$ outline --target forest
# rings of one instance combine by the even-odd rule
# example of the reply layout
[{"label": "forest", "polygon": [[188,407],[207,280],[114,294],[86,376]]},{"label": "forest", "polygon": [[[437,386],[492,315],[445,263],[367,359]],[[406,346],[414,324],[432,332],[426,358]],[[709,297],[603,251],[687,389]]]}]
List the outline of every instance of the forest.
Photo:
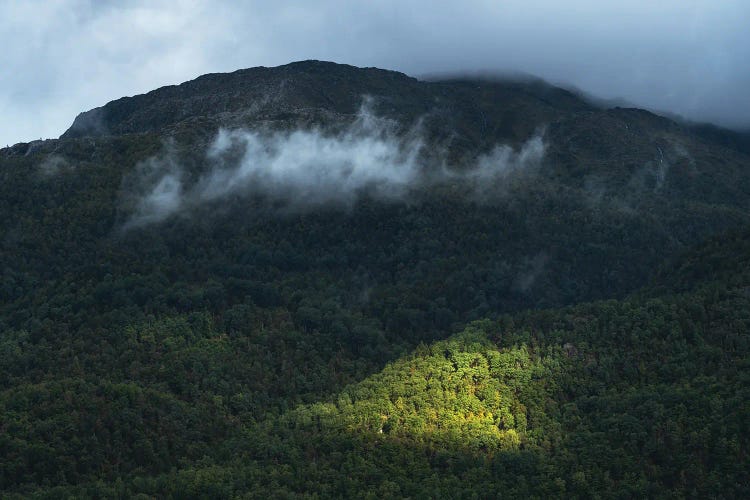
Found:
[{"label": "forest", "polygon": [[[225,115],[240,104],[220,96],[235,83],[215,75],[99,108],[109,132],[95,133],[86,114],[61,138],[0,149],[0,493],[5,498],[544,498],[750,498],[750,156],[731,133],[690,127],[640,110],[598,109],[563,91],[532,83],[421,82],[385,72],[303,63],[274,70],[297,77],[300,90],[255,117]],[[252,185],[283,186],[278,191],[208,190],[216,179],[238,179],[234,165],[255,139],[265,146],[305,144],[307,130],[322,134],[309,143],[382,148],[413,130],[410,121],[434,95],[446,100],[453,122],[425,117],[421,139],[397,142],[396,160],[410,144],[428,143],[425,163],[436,150],[457,161],[506,161],[510,172],[483,178],[461,171],[421,176],[390,197],[366,182],[344,198],[311,198],[309,192],[254,175]],[[346,96],[377,92],[375,113],[399,109],[372,138],[342,132],[362,118]],[[266,135],[230,135],[236,142],[218,150],[217,119],[222,126],[264,128]],[[274,73],[240,74],[250,89],[266,88],[280,76]],[[219,94],[223,115],[210,115],[199,99],[207,89]],[[540,133],[543,158],[527,169],[524,152]],[[498,126],[481,132],[476,116]],[[492,149],[489,137],[509,146]],[[325,87],[322,77],[341,74]]]}]

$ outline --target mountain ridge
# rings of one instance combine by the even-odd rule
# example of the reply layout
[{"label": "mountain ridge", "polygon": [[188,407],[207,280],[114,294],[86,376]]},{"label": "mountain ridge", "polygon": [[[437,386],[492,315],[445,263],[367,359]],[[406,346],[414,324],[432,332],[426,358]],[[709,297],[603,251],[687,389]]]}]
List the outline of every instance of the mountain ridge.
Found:
[{"label": "mountain ridge", "polygon": [[747,497],[750,333],[750,159],[734,136],[702,131],[640,109],[592,107],[570,93],[532,82],[420,82],[405,75],[309,61],[286,67],[207,77],[99,108],[100,117],[63,138],[15,145],[0,152],[0,496],[11,498],[201,497],[220,498],[279,496],[294,498],[488,497],[555,498]]},{"label": "mountain ridge", "polygon": [[[241,69],[226,73],[209,73],[179,84],[163,86],[143,94],[122,97],[90,110],[81,112],[60,138],[65,138],[106,135],[110,133],[133,133],[158,130],[159,127],[133,128],[111,127],[109,114],[115,115],[135,113],[144,105],[153,105],[155,101],[173,99],[207,90],[224,94],[229,97],[237,97],[243,87],[267,84],[269,80],[279,79],[283,82],[290,78],[316,75],[334,79],[341,78],[373,80],[375,76],[379,77],[381,89],[388,80],[419,87],[441,87],[452,84],[460,84],[468,87],[485,85],[505,87],[544,100],[545,95],[567,101],[567,108],[582,111],[621,109],[639,110],[682,125],[674,119],[658,113],[613,101],[614,105],[604,102],[597,102],[580,92],[555,86],[533,76],[494,76],[490,74],[462,75],[434,75],[421,80],[396,71],[371,67],[359,67],[327,61],[306,60],[273,67],[264,66]],[[686,123],[684,128],[694,131],[700,136],[722,140],[720,136],[731,136],[731,140],[723,137],[724,143],[736,145],[742,143],[745,148],[747,134],[706,123]],[[356,111],[359,102],[351,103],[351,96],[347,95],[345,110],[350,114]],[[377,84],[356,95],[356,102],[364,94],[378,95]],[[238,107],[254,105],[251,98],[234,103]],[[230,111],[233,104],[224,104]],[[553,100],[548,104],[561,106]],[[234,90],[234,96],[225,90]],[[248,97],[258,98],[257,94]],[[194,114],[187,113],[186,118]],[[329,101],[325,104],[335,104]]]}]

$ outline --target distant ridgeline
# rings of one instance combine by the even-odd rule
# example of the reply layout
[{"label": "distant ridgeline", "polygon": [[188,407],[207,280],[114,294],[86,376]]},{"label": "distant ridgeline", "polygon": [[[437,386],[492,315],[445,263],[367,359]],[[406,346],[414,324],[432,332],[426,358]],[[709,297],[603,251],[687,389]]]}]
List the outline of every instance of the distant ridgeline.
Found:
[{"label": "distant ridgeline", "polygon": [[571,93],[535,80],[417,80],[391,71],[310,61],[210,75],[83,112],[61,138],[0,149],[0,489],[3,497],[226,497],[267,495],[311,497],[582,497],[749,497],[750,393],[750,160],[745,136],[708,126],[692,127],[637,109],[602,109]]}]

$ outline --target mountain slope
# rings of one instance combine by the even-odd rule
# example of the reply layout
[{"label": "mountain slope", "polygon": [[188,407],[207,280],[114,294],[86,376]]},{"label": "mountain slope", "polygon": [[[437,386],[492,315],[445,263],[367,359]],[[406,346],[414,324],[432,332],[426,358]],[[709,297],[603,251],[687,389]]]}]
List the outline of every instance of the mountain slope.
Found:
[{"label": "mountain slope", "polygon": [[[584,304],[558,310],[532,311],[474,324],[445,341],[422,346],[373,375],[326,397],[301,404],[291,397],[282,411],[271,410],[259,421],[251,414],[261,394],[275,393],[273,379],[289,384],[312,377],[310,358],[280,360],[282,370],[256,386],[262,391],[252,396],[253,366],[263,357],[246,349],[261,340],[242,335],[242,328],[226,330],[196,316],[136,326],[123,333],[123,348],[90,354],[78,364],[72,378],[45,384],[26,384],[20,361],[36,367],[41,351],[6,339],[4,366],[21,376],[0,397],[6,424],[2,477],[8,490],[48,496],[157,495],[230,497],[271,491],[285,496],[336,496],[491,495],[500,490],[513,497],[670,496],[711,496],[741,498],[748,494],[747,431],[750,380],[747,375],[750,322],[750,274],[741,266],[730,281],[712,282],[680,294]],[[712,245],[694,253],[710,266]],[[48,477],[57,477],[57,488],[35,488]],[[316,350],[298,346],[306,355]]]},{"label": "mountain slope", "polygon": [[[271,489],[292,495],[353,496],[372,484],[372,495],[460,495],[470,483],[479,497],[499,489],[522,496],[660,495],[741,496],[746,493],[745,368],[747,358],[746,233],[729,233],[750,224],[750,159],[735,135],[712,129],[710,133],[641,110],[597,108],[571,93],[540,82],[457,79],[423,82],[395,72],[310,61],[204,77],[105,105],[79,116],[63,137],[0,149],[0,413],[0,487],[4,494],[52,496],[238,495]],[[667,457],[653,443],[677,451]]]}]

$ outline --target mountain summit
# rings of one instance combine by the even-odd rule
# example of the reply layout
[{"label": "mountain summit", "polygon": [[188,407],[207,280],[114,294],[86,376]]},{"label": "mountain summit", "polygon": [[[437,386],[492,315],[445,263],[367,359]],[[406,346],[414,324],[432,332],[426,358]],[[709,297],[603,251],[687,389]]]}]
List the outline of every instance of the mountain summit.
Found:
[{"label": "mountain summit", "polygon": [[[588,182],[592,189],[608,188],[627,189],[634,177],[667,191],[681,190],[708,201],[721,196],[716,190],[732,191],[732,198],[744,197],[750,190],[743,170],[749,153],[744,140],[739,134],[710,127],[691,127],[643,110],[620,108],[603,109],[568,91],[528,78],[515,80],[458,78],[424,82],[397,72],[317,61],[305,61],[272,68],[259,67],[222,74],[208,74],[180,85],[164,87],[142,95],[122,98],[80,114],[60,139],[119,136],[124,134],[145,133],[164,135],[210,135],[220,128],[272,128],[289,130],[302,127],[334,127],[353,119],[366,97],[371,99],[373,113],[395,120],[405,128],[419,122],[430,144],[446,149],[451,158],[463,159],[503,143],[518,146],[544,128],[549,149],[546,160],[562,181],[578,181],[579,187]],[[717,159],[723,166],[722,173],[714,169]]]},{"label": "mountain summit", "polygon": [[554,120],[569,112],[591,110],[590,106],[570,93],[539,82],[497,82],[483,81],[423,82],[397,72],[317,61],[303,61],[273,68],[260,67],[223,74],[208,74],[177,86],[164,87],[143,95],[120,99],[79,115],[63,138],[161,131],[187,124],[234,126],[247,126],[257,123],[320,123],[355,113],[362,103],[363,95],[377,97],[377,110],[406,122],[430,114],[448,130],[455,133],[464,129],[467,137],[481,143],[480,132],[486,140],[517,139],[541,124]]}]

